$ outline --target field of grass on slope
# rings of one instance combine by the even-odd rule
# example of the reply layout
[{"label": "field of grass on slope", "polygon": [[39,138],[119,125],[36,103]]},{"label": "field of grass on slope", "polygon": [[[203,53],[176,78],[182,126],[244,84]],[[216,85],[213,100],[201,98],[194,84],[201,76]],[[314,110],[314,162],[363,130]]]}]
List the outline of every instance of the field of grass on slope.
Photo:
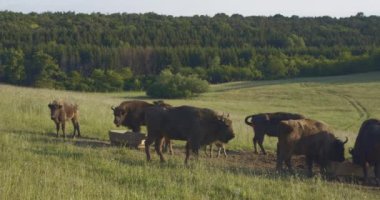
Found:
[{"label": "field of grass on slope", "polygon": [[[105,93],[86,93],[17,87],[0,84],[0,199],[264,199],[379,199],[380,191],[341,183],[324,181],[317,177],[310,179],[299,176],[288,176],[276,175],[272,169],[265,173],[259,173],[254,169],[231,166],[221,158],[220,165],[213,165],[212,160],[201,158],[197,161],[192,159],[189,166],[184,166],[183,162],[184,156],[166,156],[168,163],[160,164],[157,156],[153,153],[153,161],[148,164],[145,160],[145,154],[141,151],[103,145],[108,138],[108,130],[114,129],[111,107],[125,100],[140,99],[151,101],[141,92]],[[248,151],[252,149],[253,130],[244,124],[245,116],[255,113],[281,111],[296,112],[329,123],[335,130],[337,137],[348,137],[349,141],[346,147],[352,147],[360,125],[366,118],[380,118],[380,72],[334,77],[298,79],[279,81],[238,82],[212,86],[210,92],[195,98],[179,100],[165,100],[172,105],[190,105],[210,108],[220,112],[230,113],[236,136],[228,145],[228,149]],[[47,104],[55,98],[61,98],[73,101],[80,105],[80,120],[82,133],[87,139],[56,138],[54,124],[49,118],[49,111]],[[270,152],[275,150],[276,138],[266,137],[264,145]],[[72,134],[73,127],[68,123],[67,132]]]}]

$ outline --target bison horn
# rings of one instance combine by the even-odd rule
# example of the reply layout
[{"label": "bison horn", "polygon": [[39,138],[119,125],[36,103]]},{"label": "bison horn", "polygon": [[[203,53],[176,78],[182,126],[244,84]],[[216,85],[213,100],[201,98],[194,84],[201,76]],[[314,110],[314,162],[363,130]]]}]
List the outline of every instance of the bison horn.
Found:
[{"label": "bison horn", "polygon": [[346,135],[346,140],[342,143],[345,144],[348,142],[348,137]]}]

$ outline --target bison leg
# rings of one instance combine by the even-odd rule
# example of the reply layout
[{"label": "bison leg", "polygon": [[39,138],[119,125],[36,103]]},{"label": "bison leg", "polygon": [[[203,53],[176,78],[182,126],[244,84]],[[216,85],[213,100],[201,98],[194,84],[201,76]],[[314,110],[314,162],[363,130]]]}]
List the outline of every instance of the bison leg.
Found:
[{"label": "bison leg", "polygon": [[210,148],[209,149],[209,153],[210,153],[209,157],[212,158],[213,145],[212,142],[209,146]]},{"label": "bison leg", "polygon": [[208,145],[205,145],[204,147],[205,155],[208,156],[209,156],[207,152],[207,149]]},{"label": "bison leg", "polygon": [[79,124],[73,117],[72,122],[74,129],[73,137],[74,139],[75,135],[76,132],[79,138],[80,136]]},{"label": "bison leg", "polygon": [[254,136],[253,141],[254,149],[254,153],[257,154],[258,154],[257,147],[257,140],[256,136]]},{"label": "bison leg", "polygon": [[169,151],[170,155],[173,155],[174,154],[172,145],[172,141],[170,139],[166,138],[166,141],[169,147]]},{"label": "bison leg", "polygon": [[61,125],[61,127],[63,134],[64,139],[66,137],[65,134],[65,123],[64,121]]},{"label": "bison leg", "polygon": [[140,132],[141,130],[140,124],[136,124],[138,125],[133,125],[132,127],[132,131],[135,132]]},{"label": "bison leg", "polygon": [[59,123],[55,123],[56,125],[56,136],[59,137],[59,133],[60,125]]},{"label": "bison leg", "polygon": [[196,157],[196,160],[200,159],[199,158],[199,153],[200,145],[194,142],[192,143],[191,144],[191,148]]},{"label": "bison leg", "polygon": [[169,138],[165,137],[164,139],[163,148],[163,152],[167,152],[169,148],[169,150],[170,155],[173,155],[173,152],[171,140]]},{"label": "bison leg", "polygon": [[157,138],[155,141],[155,147],[156,153],[160,156],[160,160],[161,162],[165,162],[165,160],[162,153],[161,149],[163,140],[163,138]]},{"label": "bison leg", "polygon": [[227,155],[226,150],[224,146],[220,147],[222,148],[225,156],[227,159]]},{"label": "bison leg", "polygon": [[313,165],[313,161],[312,157],[308,156],[306,156],[307,173],[307,175],[308,177],[312,177],[313,175],[312,169]]},{"label": "bison leg", "polygon": [[279,141],[277,144],[277,153],[276,168],[277,171],[282,171],[282,168],[283,162],[285,159],[285,148],[281,144]]},{"label": "bison leg", "polygon": [[289,172],[292,173],[294,172],[292,167],[291,160],[291,156],[287,156],[286,160],[285,158],[285,163],[288,168]]},{"label": "bison leg", "polygon": [[368,181],[367,165],[367,164],[365,161],[362,166],[363,168],[364,182],[367,183]]},{"label": "bison leg", "polygon": [[281,142],[279,141],[277,145],[277,170],[282,170],[282,165],[284,161],[288,168],[291,173],[293,173],[291,162],[292,150],[293,147],[287,143]]},{"label": "bison leg", "polygon": [[378,162],[376,162],[374,168],[375,179],[376,181],[377,186],[380,186],[380,163]]},{"label": "bison leg", "polygon": [[222,147],[218,147],[218,152],[217,157],[219,158],[221,153]]},{"label": "bison leg", "polygon": [[76,123],[77,133],[78,137],[81,137],[80,130],[80,126],[78,122]]},{"label": "bison leg", "polygon": [[145,150],[147,158],[147,161],[151,161],[151,159],[149,147],[153,142],[153,141],[152,139],[148,137],[145,141]]},{"label": "bison leg", "polygon": [[258,143],[262,153],[264,154],[262,155],[266,155],[266,152],[263,146],[264,137],[260,137],[259,139],[258,137]]},{"label": "bison leg", "polygon": [[328,161],[324,160],[325,161],[319,161],[321,162],[320,165],[320,172],[322,176],[322,177],[327,178],[327,171]]},{"label": "bison leg", "polygon": [[188,161],[190,154],[190,145],[188,141],[186,144],[186,150],[185,165],[189,164],[188,163]]}]

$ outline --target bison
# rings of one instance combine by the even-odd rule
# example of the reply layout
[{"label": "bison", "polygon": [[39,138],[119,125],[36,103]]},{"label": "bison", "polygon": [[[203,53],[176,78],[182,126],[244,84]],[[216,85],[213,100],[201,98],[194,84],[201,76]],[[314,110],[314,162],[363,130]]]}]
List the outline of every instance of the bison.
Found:
[{"label": "bison", "polygon": [[253,140],[254,148],[254,152],[258,154],[257,147],[257,143],[259,144],[261,151],[265,156],[266,152],[263,146],[263,144],[265,133],[269,136],[278,137],[278,131],[272,127],[276,124],[283,120],[298,119],[302,119],[306,118],[303,115],[283,112],[277,112],[275,113],[263,113],[247,116],[245,119],[245,123],[248,125],[253,127],[254,133],[255,134]]},{"label": "bison", "polygon": [[146,114],[146,121],[148,133],[145,143],[145,148],[147,159],[149,162],[151,159],[149,147],[155,141],[155,149],[160,158],[161,162],[164,162],[165,160],[161,152],[161,147],[162,139],[166,137],[172,140],[182,140],[186,141],[186,154],[185,163],[187,165],[190,153],[190,149],[197,155],[201,146],[210,144],[216,141],[220,141],[226,143],[234,137],[234,133],[232,127],[232,121],[226,117],[217,114],[212,110],[205,108],[200,108],[188,106],[182,106],[165,109],[161,107],[156,106],[147,109]]},{"label": "bison", "polygon": [[334,161],[341,162],[345,160],[344,155],[344,144],[348,141],[348,137],[344,142],[335,137],[330,131],[327,125],[319,121],[308,119],[301,119],[299,120],[291,120],[281,121],[278,125],[279,129],[283,130],[283,133],[279,135],[279,140],[277,146],[277,170],[282,170],[282,163],[285,162],[290,171],[292,171],[291,160],[292,154],[301,155],[306,155],[306,163],[308,171],[308,175],[312,177],[312,170],[313,162],[319,163],[322,174],[325,174],[330,161]]},{"label": "bison", "polygon": [[362,124],[355,142],[354,148],[349,151],[353,159],[353,163],[362,166],[364,178],[365,182],[368,182],[368,177],[367,166],[369,165],[374,166],[374,173],[376,178],[376,182],[379,187],[380,183],[380,120],[374,119],[368,119],[362,123]]},{"label": "bison", "polygon": [[[145,125],[145,110],[148,108],[155,106],[159,106],[164,108],[168,108],[172,107],[171,105],[167,104],[163,101],[162,100],[154,101],[153,104],[143,101],[138,100],[135,100],[131,101],[126,101],[122,102],[119,106],[115,107],[111,107],[114,113],[114,124],[118,127],[122,125],[127,127],[133,131],[134,132],[140,132],[141,130],[141,125]],[[169,148],[169,151],[172,155],[173,153],[172,145],[169,139],[165,139],[165,149]]]},{"label": "bison", "polygon": [[58,138],[59,134],[60,125],[63,133],[64,138],[65,136],[65,125],[66,121],[71,120],[74,127],[73,137],[75,137],[75,133],[77,132],[78,137],[80,137],[79,114],[78,105],[69,103],[62,100],[54,100],[54,101],[48,104],[48,106],[50,109],[50,114],[51,120],[55,121],[56,127],[57,136]]},{"label": "bison", "polygon": [[217,157],[219,158],[222,150],[223,150],[224,156],[227,157],[227,153],[226,152],[224,143],[220,142],[221,141],[217,141],[215,142],[205,146],[205,151],[207,156],[207,147],[209,147],[209,151],[210,155],[209,153],[210,158],[212,157],[213,145],[215,145],[217,147],[218,151]]},{"label": "bison", "polygon": [[134,100],[132,101],[126,101],[122,102],[119,106],[115,107],[111,107],[114,113],[114,124],[118,127],[122,125],[127,127],[133,131],[134,132],[140,132],[141,130],[141,125],[145,125],[145,110],[146,108],[154,106],[155,105],[144,101]]}]

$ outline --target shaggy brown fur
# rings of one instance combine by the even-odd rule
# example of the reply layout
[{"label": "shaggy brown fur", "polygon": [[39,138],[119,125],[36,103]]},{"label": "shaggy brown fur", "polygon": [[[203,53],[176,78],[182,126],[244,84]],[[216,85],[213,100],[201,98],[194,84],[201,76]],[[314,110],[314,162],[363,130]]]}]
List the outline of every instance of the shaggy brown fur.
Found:
[{"label": "shaggy brown fur", "polygon": [[263,113],[247,116],[245,119],[245,123],[248,125],[253,127],[254,132],[254,136],[253,140],[254,148],[255,153],[258,153],[257,148],[257,143],[258,143],[262,153],[265,155],[266,153],[263,144],[265,134],[270,135],[268,136],[278,137],[278,132],[274,125],[278,124],[280,121],[284,120],[297,119],[301,119],[305,118],[303,115],[291,113],[281,112],[277,112],[275,113]]},{"label": "shaggy brown fur", "polygon": [[350,150],[350,154],[352,155],[353,161],[356,164],[362,166],[365,181],[367,182],[368,177],[367,166],[368,165],[374,166],[374,172],[376,179],[377,185],[380,186],[380,120],[374,119],[370,119],[363,122],[359,131],[355,144],[354,148]]},{"label": "shaggy brown fur", "polygon": [[326,172],[326,168],[330,161],[336,161],[340,162],[344,161],[344,145],[347,141],[343,142],[337,139],[330,131],[328,126],[324,123],[315,120],[307,119],[301,119],[299,120],[293,120],[281,121],[278,125],[284,132],[279,135],[279,141],[277,147],[277,170],[282,170],[282,164],[284,160],[290,171],[292,169],[291,162],[290,162],[292,154],[302,155],[306,155],[306,162],[308,169],[308,175],[312,176],[312,168],[313,162],[317,162],[320,165],[322,174]]},{"label": "shaggy brown fur", "polygon": [[58,137],[59,130],[61,126],[64,138],[66,136],[65,131],[65,122],[69,120],[71,120],[74,127],[73,137],[75,137],[75,135],[76,131],[79,138],[80,136],[79,116],[78,105],[74,104],[68,103],[62,100],[54,100],[53,102],[48,104],[48,106],[50,109],[50,115],[51,119],[55,122],[56,126],[56,130],[57,136]]},{"label": "shaggy brown fur", "polygon": [[[155,101],[154,100],[153,104],[143,101],[138,100],[134,100],[132,101],[126,101],[122,102],[119,106],[115,107],[111,107],[114,113],[114,124],[119,127],[120,125],[125,126],[132,130],[134,132],[140,132],[141,130],[141,125],[145,125],[145,110],[148,108],[155,106],[163,107],[164,108],[168,108],[173,107],[161,100]],[[165,138],[164,143],[165,149],[166,151],[167,148],[172,155],[173,153],[172,145],[169,139]]]},{"label": "shaggy brown fur", "polygon": [[188,163],[190,148],[197,155],[201,146],[209,144],[218,140],[224,143],[226,143],[234,137],[231,120],[217,114],[213,111],[209,109],[192,107],[190,106],[183,106],[166,109],[157,106],[149,108],[146,112],[146,120],[148,132],[148,136],[145,142],[145,148],[148,162],[151,159],[149,147],[155,141],[155,149],[160,158],[161,162],[165,161],[161,151],[161,143],[163,138],[165,137],[176,140],[183,140],[187,141],[186,146],[186,153],[185,164]]}]

